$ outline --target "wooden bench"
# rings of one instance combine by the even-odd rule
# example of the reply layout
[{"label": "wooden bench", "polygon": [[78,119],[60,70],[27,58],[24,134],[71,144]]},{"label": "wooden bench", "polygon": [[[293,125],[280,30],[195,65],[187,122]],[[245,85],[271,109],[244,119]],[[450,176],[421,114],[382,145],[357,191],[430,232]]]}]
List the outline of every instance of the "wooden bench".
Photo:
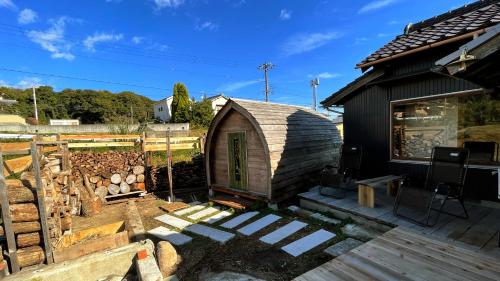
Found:
[{"label": "wooden bench", "polygon": [[403,177],[393,175],[389,175],[375,178],[358,181],[355,183],[358,184],[358,203],[363,206],[371,208],[375,208],[375,195],[374,188],[385,187],[387,188],[387,195],[394,195],[396,189],[399,184],[399,180]]}]

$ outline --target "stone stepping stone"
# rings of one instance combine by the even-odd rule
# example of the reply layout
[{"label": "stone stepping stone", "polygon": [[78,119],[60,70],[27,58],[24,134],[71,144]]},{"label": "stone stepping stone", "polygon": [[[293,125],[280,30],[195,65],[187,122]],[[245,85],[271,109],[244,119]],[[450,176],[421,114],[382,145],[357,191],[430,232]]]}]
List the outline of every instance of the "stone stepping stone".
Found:
[{"label": "stone stepping stone", "polygon": [[202,221],[207,223],[212,224],[225,218],[232,215],[232,213],[227,211],[222,211],[214,215],[204,219]]},{"label": "stone stepping stone", "polygon": [[206,204],[199,204],[201,205],[197,205],[180,210],[177,211],[172,214],[174,214],[180,216],[181,216],[197,211],[205,208],[206,206]]},{"label": "stone stepping stone", "polygon": [[310,216],[310,217],[324,222],[329,223],[336,225],[342,222],[339,220],[328,217],[320,213],[315,213],[311,215]]},{"label": "stone stepping stone", "polygon": [[186,235],[178,232],[176,231],[170,230],[162,226],[155,228],[148,231],[148,233],[157,237],[163,240],[165,240],[173,244],[178,246],[181,245],[188,243],[192,241],[192,237]]},{"label": "stone stepping stone", "polygon": [[337,257],[348,252],[357,247],[363,244],[364,243],[360,241],[352,238],[347,238],[347,239],[340,242],[331,246],[324,250],[324,252],[333,256]]},{"label": "stone stepping stone", "polygon": [[186,227],[185,230],[194,233],[211,239],[217,241],[221,243],[225,243],[227,241],[231,239],[235,236],[235,234],[216,229],[214,228],[199,224],[193,224],[193,225]]},{"label": "stone stepping stone", "polygon": [[226,222],[219,226],[226,228],[231,229],[239,225],[253,217],[260,213],[256,211],[251,211],[253,212],[248,212],[240,215]]},{"label": "stone stepping stone", "polygon": [[192,220],[198,220],[202,218],[217,212],[221,210],[217,207],[209,207],[193,214],[189,215],[190,216],[186,217]]},{"label": "stone stepping stone", "polygon": [[188,221],[169,215],[168,214],[164,214],[155,218],[157,220],[174,227],[179,229],[183,229],[188,226],[192,225],[192,223]]},{"label": "stone stepping stone", "polygon": [[322,229],[319,230],[287,245],[281,248],[281,249],[295,257],[296,257],[333,238],[337,235]]},{"label": "stone stepping stone", "polygon": [[280,219],[282,217],[271,214],[269,214],[239,229],[238,228],[238,232],[242,234],[247,236],[252,234],[264,228]]},{"label": "stone stepping stone", "polygon": [[282,240],[298,231],[303,228],[307,226],[307,224],[299,221],[292,221],[286,225],[260,238],[261,241],[272,245]]}]

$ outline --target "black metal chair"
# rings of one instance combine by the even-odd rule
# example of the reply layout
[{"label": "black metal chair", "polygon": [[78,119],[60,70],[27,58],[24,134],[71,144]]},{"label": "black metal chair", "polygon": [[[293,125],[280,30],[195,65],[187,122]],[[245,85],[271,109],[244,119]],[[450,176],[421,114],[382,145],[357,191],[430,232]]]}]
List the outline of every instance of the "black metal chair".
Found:
[{"label": "black metal chair", "polygon": [[[423,188],[414,186],[413,187],[408,178],[404,180],[399,189],[394,204],[393,211],[395,215],[411,221],[417,224],[425,226],[433,226],[438,222],[440,214],[443,213],[460,218],[467,219],[468,214],[464,204],[463,192],[464,184],[467,173],[469,157],[469,152],[467,148],[436,147],[433,150],[424,186]],[[463,211],[463,215],[449,212],[444,210],[445,204],[451,200],[456,200]],[[433,211],[438,214],[432,223],[431,216]],[[439,203],[438,208],[434,207],[435,202]]]},{"label": "black metal chair", "polygon": [[469,150],[470,154],[469,161],[485,162],[491,162],[498,161],[499,145],[495,142],[489,142],[469,141],[465,141],[463,147]]},{"label": "black metal chair", "polygon": [[[354,179],[358,179],[360,175],[361,164],[362,160],[362,146],[358,145],[350,145],[344,144],[341,149],[341,153],[339,163],[339,168],[329,165],[324,168],[321,174],[319,192],[322,195],[337,198],[341,198],[345,197],[345,193],[350,190],[355,190],[357,189],[350,188]],[[335,194],[325,192],[324,189],[337,189]]]}]

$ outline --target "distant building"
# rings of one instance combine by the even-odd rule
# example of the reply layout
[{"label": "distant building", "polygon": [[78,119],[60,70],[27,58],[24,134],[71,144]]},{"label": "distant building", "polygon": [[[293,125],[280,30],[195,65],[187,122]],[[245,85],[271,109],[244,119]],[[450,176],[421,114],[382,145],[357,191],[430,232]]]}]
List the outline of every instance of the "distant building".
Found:
[{"label": "distant building", "polygon": [[170,97],[162,99],[154,104],[154,116],[155,118],[164,122],[169,122],[171,118],[171,105],[173,100],[173,96],[170,96]]},{"label": "distant building", "polygon": [[344,139],[343,121],[343,116],[341,115],[332,120],[332,121],[335,125],[341,136],[342,140]]},{"label": "distant building", "polygon": [[225,105],[228,99],[222,94],[221,94],[207,98],[212,102],[212,109],[214,110],[214,114],[217,114],[221,108]]},{"label": "distant building", "polygon": [[52,125],[64,125],[68,126],[75,125],[80,125],[80,121],[77,119],[50,119],[49,124]]},{"label": "distant building", "polygon": [[18,115],[10,114],[0,114],[0,124],[19,124],[26,125],[25,119],[22,117]]},{"label": "distant building", "polygon": [[[161,120],[163,122],[169,122],[172,116],[171,107],[173,99],[173,95],[169,97],[159,101],[154,104],[154,115],[155,119]],[[207,98],[212,102],[212,108],[215,114],[224,106],[228,99],[221,94]]]}]

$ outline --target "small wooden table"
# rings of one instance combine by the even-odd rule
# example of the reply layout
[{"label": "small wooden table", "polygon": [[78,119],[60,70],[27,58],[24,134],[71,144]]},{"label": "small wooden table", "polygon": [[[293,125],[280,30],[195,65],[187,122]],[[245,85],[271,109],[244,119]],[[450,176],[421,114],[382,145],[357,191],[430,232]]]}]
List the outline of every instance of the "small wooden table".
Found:
[{"label": "small wooden table", "polygon": [[375,178],[358,181],[355,183],[358,184],[358,203],[363,206],[371,208],[375,208],[375,195],[374,188],[386,186],[388,195],[393,195],[402,177],[393,175],[389,175]]}]

